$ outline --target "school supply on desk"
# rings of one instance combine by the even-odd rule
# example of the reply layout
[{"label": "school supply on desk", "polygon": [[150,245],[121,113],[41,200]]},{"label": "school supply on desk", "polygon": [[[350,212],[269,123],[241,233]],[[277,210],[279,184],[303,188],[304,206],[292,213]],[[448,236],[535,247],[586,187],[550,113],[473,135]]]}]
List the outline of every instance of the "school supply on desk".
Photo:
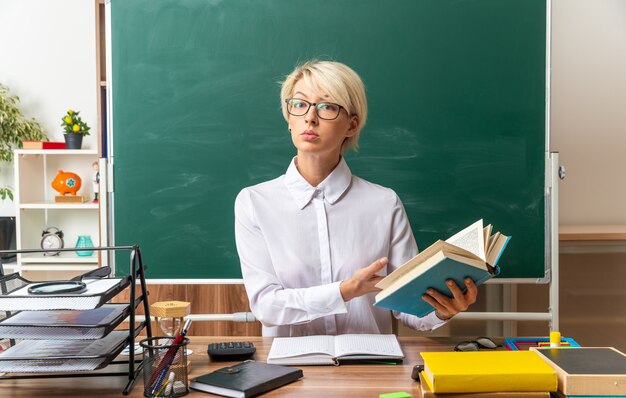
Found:
[{"label": "school supply on desk", "polygon": [[187,319],[179,334],[175,337],[159,337],[141,340],[140,344],[144,349],[144,360],[146,363],[144,373],[144,395],[149,396],[161,395],[168,384],[174,385],[168,382],[171,373],[174,373],[174,381],[184,381],[186,391],[187,377],[187,354],[185,348],[190,340],[185,338],[191,324],[191,319]]},{"label": "school supply on desk", "polygon": [[414,365],[413,370],[412,368],[411,378],[416,381],[420,381],[419,375],[424,369],[424,365],[422,364],[416,364],[418,365]]},{"label": "school supply on desk", "polygon": [[392,334],[383,335],[377,334],[344,334],[335,336],[329,335],[323,335],[294,337],[274,338],[267,360],[271,364],[294,365],[338,365],[343,361],[367,361],[390,362],[394,363],[403,361],[404,356],[396,336]]},{"label": "school supply on desk", "polygon": [[190,382],[190,387],[197,390],[228,397],[249,398],[270,391],[295,381],[303,377],[303,373],[301,369],[284,366],[270,364],[248,360],[233,366],[222,368],[208,374],[194,378]]},{"label": "school supply on desk", "polygon": [[482,218],[445,241],[438,241],[401,266],[375,285],[382,290],[375,296],[375,305],[393,310],[411,314],[421,317],[433,311],[433,307],[422,299],[428,288],[432,288],[451,297],[450,291],[446,284],[447,279],[453,279],[460,288],[465,292],[464,278],[470,277],[477,286],[500,273],[497,263],[508,243],[511,238],[498,232],[492,234],[492,225],[484,227]]},{"label": "school supply on desk", "polygon": [[93,279],[82,279],[86,286],[86,290],[80,293],[42,294],[32,294],[28,292],[29,287],[39,284],[39,282],[32,282],[23,278],[16,273],[6,276],[3,280],[9,288],[8,293],[0,295],[0,311],[43,310],[84,310],[96,308],[104,304],[111,298],[128,286],[130,277]]},{"label": "school supply on desk", "polygon": [[105,366],[121,352],[128,338],[128,331],[117,330],[98,340],[23,340],[14,346],[0,353],[0,372],[22,373],[39,372],[62,372],[95,370]]},{"label": "school supply on desk", "polygon": [[[512,338],[504,338],[504,345],[507,349],[512,350],[529,350],[530,347],[550,347],[550,342],[548,337],[516,337]],[[561,347],[581,347],[573,338],[561,337],[561,341],[560,343]]]},{"label": "school supply on desk", "polygon": [[515,391],[491,392],[483,392],[475,393],[477,392],[463,393],[435,393],[430,389],[423,373],[424,372],[419,372],[418,377],[420,382],[419,389],[419,398],[551,398],[551,393],[546,391],[544,392]]},{"label": "school supply on desk", "polygon": [[208,353],[212,361],[231,360],[243,359],[251,356],[256,352],[256,348],[252,342],[247,341],[245,342],[228,342],[212,343],[208,345],[207,353]]},{"label": "school supply on desk", "polygon": [[57,295],[67,293],[71,293],[76,294],[85,292],[87,289],[86,283],[82,279],[95,278],[101,278],[106,277],[110,274],[111,270],[109,266],[104,266],[75,277],[69,280],[51,281],[36,283],[28,286],[28,293],[32,295]]},{"label": "school supply on desk", "polygon": [[514,391],[525,392],[551,392],[557,390],[557,377],[555,371],[535,353],[531,351],[476,351],[472,352],[420,352],[424,362],[424,377],[431,391],[438,393],[500,392]]},{"label": "school supply on desk", "polygon": [[386,393],[380,394],[378,398],[412,398],[411,394],[410,394],[406,392],[393,392],[389,393]]},{"label": "school supply on desk", "polygon": [[6,338],[23,339],[74,339],[81,340],[96,339],[104,337],[127,317],[130,309],[128,304],[106,304],[101,307],[94,309],[81,311],[71,310],[27,311],[20,311],[0,321],[0,335]]},{"label": "school supply on desk", "polygon": [[532,347],[530,352],[535,352],[557,372],[559,391],[566,395],[626,395],[626,355],[613,347],[583,347],[570,349],[566,348],[540,348]]}]

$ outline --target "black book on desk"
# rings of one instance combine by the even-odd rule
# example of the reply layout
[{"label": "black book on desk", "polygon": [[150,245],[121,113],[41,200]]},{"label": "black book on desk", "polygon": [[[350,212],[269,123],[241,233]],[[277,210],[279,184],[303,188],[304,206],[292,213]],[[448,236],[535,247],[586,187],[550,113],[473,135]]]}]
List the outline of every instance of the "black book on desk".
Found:
[{"label": "black book on desk", "polygon": [[272,390],[297,380],[303,377],[303,373],[301,369],[279,365],[275,365],[254,361],[245,361],[234,366],[222,368],[208,374],[194,378],[190,382],[190,387],[194,389],[228,397],[245,398],[253,397]]}]

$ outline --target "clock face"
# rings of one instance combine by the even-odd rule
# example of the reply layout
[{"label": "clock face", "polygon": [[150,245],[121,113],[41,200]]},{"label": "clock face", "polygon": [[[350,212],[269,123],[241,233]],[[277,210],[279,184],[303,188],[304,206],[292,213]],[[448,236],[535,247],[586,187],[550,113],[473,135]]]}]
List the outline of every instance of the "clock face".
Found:
[{"label": "clock face", "polygon": [[64,243],[62,237],[62,232],[57,229],[58,232],[53,233],[46,230],[42,236],[40,245],[42,249],[51,250],[44,253],[44,255],[58,255],[61,253],[58,251],[54,251],[54,249],[59,249],[64,247]]},{"label": "clock face", "polygon": [[61,239],[58,236],[54,234],[49,234],[47,235],[46,235],[42,238],[41,245],[43,249],[54,249],[61,248],[63,247]]}]

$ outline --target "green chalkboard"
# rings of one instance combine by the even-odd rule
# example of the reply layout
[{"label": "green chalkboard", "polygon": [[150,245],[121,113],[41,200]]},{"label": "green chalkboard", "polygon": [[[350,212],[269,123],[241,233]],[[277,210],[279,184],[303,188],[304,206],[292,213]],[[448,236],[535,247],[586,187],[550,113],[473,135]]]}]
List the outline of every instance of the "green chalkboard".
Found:
[{"label": "green chalkboard", "polygon": [[354,174],[396,190],[406,207],[418,245],[423,248],[482,217],[513,238],[501,262],[504,278],[543,278],[545,267],[545,179],[546,4],[544,0],[224,0],[112,0],[112,90],[115,244],[140,244],[150,278],[241,278],[234,238],[233,200],[243,187],[283,175],[294,152],[280,109],[278,81],[298,63],[314,57],[342,61],[360,73],[367,87],[370,109],[369,120],[361,136],[361,150],[346,157]]}]

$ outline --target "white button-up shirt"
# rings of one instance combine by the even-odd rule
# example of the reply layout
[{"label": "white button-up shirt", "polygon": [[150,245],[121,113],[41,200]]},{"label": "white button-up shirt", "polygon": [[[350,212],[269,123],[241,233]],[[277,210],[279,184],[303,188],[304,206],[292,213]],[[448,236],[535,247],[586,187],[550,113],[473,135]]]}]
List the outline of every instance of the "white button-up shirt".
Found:
[{"label": "white button-up shirt", "polygon": [[[351,278],[355,272],[382,257],[389,257],[389,266],[379,274],[391,272],[417,254],[417,247],[403,205],[394,191],[353,176],[343,158],[330,175],[316,187],[312,187],[297,171],[295,157],[284,176],[241,190],[235,202],[235,232],[237,248],[241,263],[242,273],[252,312],[263,323],[263,336],[332,335],[350,333],[392,333],[392,311],[373,306],[375,292],[344,302],[339,287],[341,281]],[[418,330],[432,330],[444,323],[433,312],[422,318],[394,312],[395,316],[408,326]]]}]

